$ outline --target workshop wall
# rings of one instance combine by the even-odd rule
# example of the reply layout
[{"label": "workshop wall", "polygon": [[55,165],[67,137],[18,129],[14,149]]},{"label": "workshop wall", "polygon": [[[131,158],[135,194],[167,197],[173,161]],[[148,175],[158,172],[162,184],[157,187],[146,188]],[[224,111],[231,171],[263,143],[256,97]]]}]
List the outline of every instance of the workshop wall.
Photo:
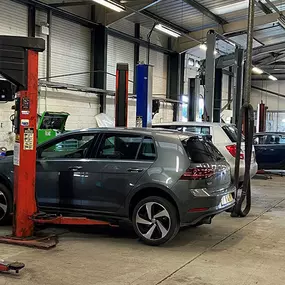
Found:
[{"label": "workshop wall", "polygon": [[[150,58],[149,56],[150,65],[153,65],[153,96],[165,98],[166,97],[167,81],[167,62],[168,56],[165,54],[161,52],[153,50],[150,50]],[[148,51],[146,47],[140,46],[140,50],[139,61],[142,63],[147,63],[147,53]]]},{"label": "workshop wall", "polygon": [[[270,94],[266,92],[260,91],[253,88],[251,90],[251,101],[253,106],[256,111],[258,105],[262,99],[264,103],[268,106],[268,110],[274,111],[278,111],[285,110],[285,98],[284,98]],[[280,93],[285,95],[285,81],[264,81],[258,80],[260,81],[253,81],[251,85],[255,86],[268,90],[275,92]]]},{"label": "workshop wall", "polygon": [[[262,100],[268,108],[267,112],[266,125],[266,131],[278,131],[285,132],[285,98],[279,96],[273,95],[267,92],[260,91],[253,88],[251,90],[251,102],[255,110],[257,110],[257,106]],[[285,96],[285,81],[277,80],[279,81],[253,81],[252,86],[260,87],[264,89],[282,94]]]},{"label": "workshop wall", "polygon": [[15,2],[4,0],[0,0],[0,35],[26,36],[28,35],[28,9],[26,5],[23,5]]},{"label": "workshop wall", "polygon": [[41,26],[46,25],[47,21],[47,13],[43,11],[36,10],[36,37],[43,38],[45,41],[45,51],[40,53],[39,54],[38,58],[39,60],[38,65],[39,63],[38,70],[38,78],[43,78],[41,79],[46,80],[47,56],[47,35],[43,34],[41,30]]},{"label": "workshop wall", "polygon": [[51,34],[51,76],[55,76],[76,73],[84,73],[84,74],[52,78],[51,81],[71,84],[89,87],[90,85],[90,78],[91,54],[91,30],[78,24],[56,17],[52,17]]},{"label": "workshop wall", "polygon": [[114,37],[109,35],[108,37],[107,52],[107,90],[115,91],[116,84],[116,67],[117,63],[128,63],[129,67],[129,82],[128,86],[129,90],[129,93],[133,94],[133,89],[134,67],[134,44],[124,40],[120,39]]}]

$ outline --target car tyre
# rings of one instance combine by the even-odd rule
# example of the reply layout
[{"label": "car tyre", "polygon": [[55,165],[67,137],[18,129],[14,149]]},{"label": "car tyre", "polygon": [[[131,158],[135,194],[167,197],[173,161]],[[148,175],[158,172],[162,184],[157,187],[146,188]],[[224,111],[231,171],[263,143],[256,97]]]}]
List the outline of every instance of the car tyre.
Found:
[{"label": "car tyre", "polygon": [[0,225],[4,225],[11,221],[12,203],[13,203],[12,199],[12,195],[11,193],[6,186],[0,183]]},{"label": "car tyre", "polygon": [[132,221],[134,229],[141,241],[148,245],[155,246],[161,245],[172,240],[177,234],[179,230],[180,226],[177,210],[173,204],[164,198],[157,196],[151,196],[140,200],[135,207],[132,216]]}]

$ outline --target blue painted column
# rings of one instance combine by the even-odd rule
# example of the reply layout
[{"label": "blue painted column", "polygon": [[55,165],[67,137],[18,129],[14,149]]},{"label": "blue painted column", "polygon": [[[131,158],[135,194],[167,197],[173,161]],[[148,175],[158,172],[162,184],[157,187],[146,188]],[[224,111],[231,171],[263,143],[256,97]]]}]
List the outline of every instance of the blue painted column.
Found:
[{"label": "blue painted column", "polygon": [[145,64],[138,64],[136,68],[137,68],[136,73],[136,92],[137,96],[136,113],[136,127],[151,127],[152,123],[152,100],[153,78],[153,67],[149,65]]}]

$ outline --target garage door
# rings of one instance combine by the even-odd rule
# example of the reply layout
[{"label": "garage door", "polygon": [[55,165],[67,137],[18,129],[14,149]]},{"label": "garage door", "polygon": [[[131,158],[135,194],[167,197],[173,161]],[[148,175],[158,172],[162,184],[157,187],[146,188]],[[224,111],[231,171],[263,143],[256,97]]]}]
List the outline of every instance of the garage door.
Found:
[{"label": "garage door", "polygon": [[0,23],[1,21],[0,28],[0,34],[4,35],[23,36],[27,36],[28,34],[28,9],[26,5],[19,4],[15,2],[6,0],[0,0]]},{"label": "garage door", "polygon": [[[150,64],[153,65],[153,95],[157,97],[166,97],[167,79],[167,55],[158,51],[150,50]],[[146,63],[147,61],[147,48],[143,47],[140,47],[140,62],[142,62]]]},{"label": "garage door", "polygon": [[112,36],[108,36],[107,55],[107,90],[115,90],[115,85],[116,63],[126,63],[129,65],[129,83],[128,87],[129,89],[129,93],[133,93],[133,84],[131,81],[133,81],[134,63],[134,44]]},{"label": "garage door", "polygon": [[51,34],[51,76],[65,75],[75,73],[83,73],[79,75],[67,76],[57,78],[53,78],[52,81],[90,87],[90,73],[91,53],[91,32],[89,28],[80,25],[57,17],[52,17]]}]

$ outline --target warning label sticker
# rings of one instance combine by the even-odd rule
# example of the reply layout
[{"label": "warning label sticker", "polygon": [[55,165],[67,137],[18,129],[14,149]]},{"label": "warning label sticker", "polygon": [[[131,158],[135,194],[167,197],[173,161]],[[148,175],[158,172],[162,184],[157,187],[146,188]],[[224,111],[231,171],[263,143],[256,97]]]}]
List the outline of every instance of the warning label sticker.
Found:
[{"label": "warning label sticker", "polygon": [[13,160],[14,165],[19,166],[20,164],[20,143],[16,142],[15,141],[14,148],[14,154],[13,159],[14,161]]},{"label": "warning label sticker", "polygon": [[34,148],[34,129],[32,128],[25,128],[24,131],[24,144],[23,149],[26,150],[33,150]]}]

